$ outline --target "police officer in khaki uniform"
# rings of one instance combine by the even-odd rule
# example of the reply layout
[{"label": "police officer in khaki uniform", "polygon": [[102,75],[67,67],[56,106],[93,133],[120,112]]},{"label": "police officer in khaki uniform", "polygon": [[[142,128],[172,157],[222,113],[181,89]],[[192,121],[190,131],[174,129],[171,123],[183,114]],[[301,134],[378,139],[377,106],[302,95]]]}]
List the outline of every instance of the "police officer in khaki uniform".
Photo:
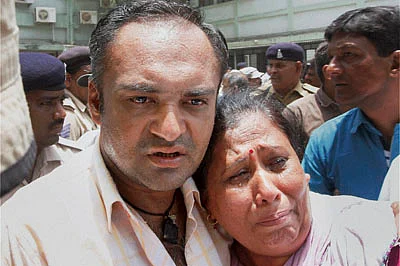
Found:
[{"label": "police officer in khaki uniform", "polygon": [[269,47],[266,52],[267,66],[267,72],[270,76],[269,84],[266,86],[262,86],[253,94],[257,95],[261,95],[264,97],[269,97],[273,96],[286,105],[298,99],[314,93],[319,89],[308,84],[303,84],[300,79],[302,73],[304,58],[304,51],[301,46],[294,43],[279,43]]},{"label": "police officer in khaki uniform", "polygon": [[65,81],[67,97],[64,102],[64,106],[66,113],[65,123],[61,135],[62,137],[77,141],[84,133],[99,128],[93,121],[90,115],[87,105],[88,89],[87,80],[91,73],[89,48],[86,46],[76,46],[65,51],[58,57],[66,66],[66,77]]},{"label": "police officer in khaki uniform", "polygon": [[19,55],[21,70],[22,81],[27,102],[35,140],[37,147],[36,157],[33,170],[30,176],[24,179],[21,184],[0,199],[2,203],[14,194],[17,189],[50,172],[63,163],[73,154],[82,150],[75,142],[67,139],[60,138],[59,135],[62,129],[66,113],[63,107],[63,101],[65,98],[64,88],[65,72],[63,63],[55,57],[44,53],[38,53],[26,52]]}]

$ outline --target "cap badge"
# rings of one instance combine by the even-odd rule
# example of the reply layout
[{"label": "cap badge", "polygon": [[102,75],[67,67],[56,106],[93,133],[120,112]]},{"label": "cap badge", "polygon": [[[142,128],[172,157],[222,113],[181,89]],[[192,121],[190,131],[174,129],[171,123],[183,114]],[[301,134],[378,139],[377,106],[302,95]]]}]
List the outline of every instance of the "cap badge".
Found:
[{"label": "cap badge", "polygon": [[281,49],[278,49],[276,58],[279,59],[283,58],[283,53],[282,55]]}]

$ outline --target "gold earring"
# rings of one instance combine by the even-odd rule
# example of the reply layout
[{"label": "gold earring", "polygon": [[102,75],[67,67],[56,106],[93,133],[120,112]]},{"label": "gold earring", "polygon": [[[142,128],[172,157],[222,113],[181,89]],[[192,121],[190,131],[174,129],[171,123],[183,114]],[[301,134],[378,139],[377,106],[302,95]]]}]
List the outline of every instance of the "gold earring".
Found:
[{"label": "gold earring", "polygon": [[215,230],[218,223],[219,222],[215,219],[211,218],[211,216],[209,213],[207,216],[207,221],[212,227],[213,225],[213,227]]}]

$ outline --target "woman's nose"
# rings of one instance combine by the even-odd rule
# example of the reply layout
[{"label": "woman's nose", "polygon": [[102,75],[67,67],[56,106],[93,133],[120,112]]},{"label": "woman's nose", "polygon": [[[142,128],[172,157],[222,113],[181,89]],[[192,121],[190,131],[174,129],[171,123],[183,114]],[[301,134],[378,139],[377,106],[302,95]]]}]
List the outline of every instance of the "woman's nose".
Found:
[{"label": "woman's nose", "polygon": [[254,182],[255,202],[257,206],[261,206],[264,204],[269,204],[281,198],[281,192],[276,185],[275,182],[274,174],[267,171],[263,169],[260,169],[255,172],[255,176],[253,178]]}]

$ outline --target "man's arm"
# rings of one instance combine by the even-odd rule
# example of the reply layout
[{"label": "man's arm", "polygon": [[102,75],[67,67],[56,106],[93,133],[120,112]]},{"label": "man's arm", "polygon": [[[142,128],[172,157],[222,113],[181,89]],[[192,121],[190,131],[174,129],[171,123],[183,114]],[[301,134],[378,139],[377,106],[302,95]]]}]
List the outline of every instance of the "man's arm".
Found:
[{"label": "man's arm", "polygon": [[322,146],[316,135],[312,134],[307,145],[302,163],[302,166],[305,172],[306,173],[310,174],[311,178],[309,184],[311,192],[312,191],[320,193],[325,194],[333,195],[334,187],[334,183],[332,179],[326,176],[327,171],[326,158],[326,154],[321,154]]}]

